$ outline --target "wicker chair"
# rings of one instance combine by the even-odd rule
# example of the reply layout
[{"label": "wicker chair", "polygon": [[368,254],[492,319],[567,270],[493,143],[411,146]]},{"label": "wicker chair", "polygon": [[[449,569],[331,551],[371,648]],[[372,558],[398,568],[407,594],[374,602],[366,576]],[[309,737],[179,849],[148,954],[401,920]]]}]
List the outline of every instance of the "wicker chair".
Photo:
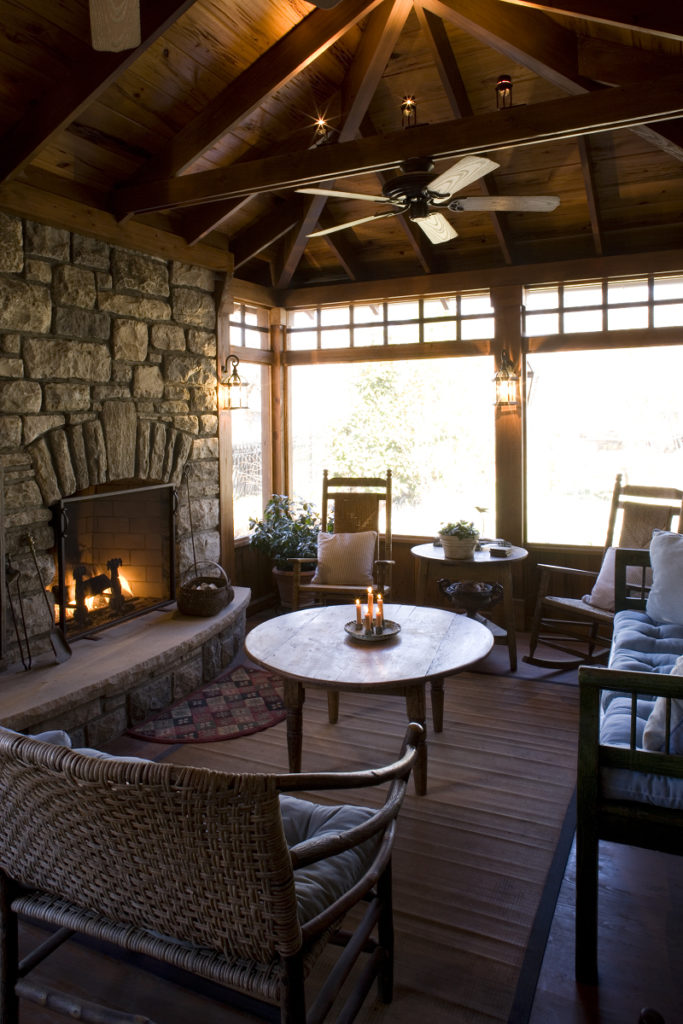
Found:
[{"label": "wicker chair", "polygon": [[[367,771],[305,775],[237,775],[133,759],[98,757],[0,729],[0,1020],[5,1024],[19,1020],[19,999],[36,1002],[66,1016],[122,1024],[143,1020],[129,1011],[112,1010],[36,984],[27,974],[74,931],[172,967],[174,980],[183,983],[183,971],[226,987],[261,1018],[296,1024],[323,1022],[359,954],[370,952],[369,963],[347,999],[340,1020],[353,1021],[376,977],[380,1000],[391,1001],[393,948],[390,861],[397,817],[413,763],[420,726],[410,724],[399,759],[392,765]],[[346,804],[335,808],[280,793],[364,787],[389,783],[384,801],[377,811]],[[308,1011],[303,982],[329,941],[345,946]],[[18,962],[18,915],[57,930],[21,963]],[[341,930],[342,918],[362,899],[369,906],[352,936]]]}]

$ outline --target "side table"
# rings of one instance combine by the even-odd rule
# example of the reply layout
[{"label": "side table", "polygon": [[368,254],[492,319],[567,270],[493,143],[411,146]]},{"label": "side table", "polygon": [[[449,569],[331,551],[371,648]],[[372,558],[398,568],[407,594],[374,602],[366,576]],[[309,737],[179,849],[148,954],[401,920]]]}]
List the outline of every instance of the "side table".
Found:
[{"label": "side table", "polygon": [[493,629],[495,639],[507,639],[511,672],[517,669],[517,653],[513,593],[512,567],[527,558],[528,551],[521,547],[512,546],[508,555],[502,558],[492,557],[488,550],[475,551],[471,558],[454,560],[446,559],[442,547],[431,543],[424,543],[411,548],[411,554],[416,558],[416,597],[418,605],[425,605],[428,583],[443,577],[452,580],[475,580],[499,582],[503,587],[503,597],[502,601],[504,629]]}]

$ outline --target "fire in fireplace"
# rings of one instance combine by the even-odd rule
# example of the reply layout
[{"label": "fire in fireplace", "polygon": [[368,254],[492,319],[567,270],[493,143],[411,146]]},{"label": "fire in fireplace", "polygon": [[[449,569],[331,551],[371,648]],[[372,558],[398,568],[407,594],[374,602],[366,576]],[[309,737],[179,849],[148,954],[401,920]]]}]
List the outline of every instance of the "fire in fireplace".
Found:
[{"label": "fire in fireplace", "polygon": [[68,639],[93,633],[170,603],[175,597],[175,521],[177,502],[176,490],[168,484],[77,496],[60,500],[52,509],[56,540],[56,584],[52,588],[58,625]]}]

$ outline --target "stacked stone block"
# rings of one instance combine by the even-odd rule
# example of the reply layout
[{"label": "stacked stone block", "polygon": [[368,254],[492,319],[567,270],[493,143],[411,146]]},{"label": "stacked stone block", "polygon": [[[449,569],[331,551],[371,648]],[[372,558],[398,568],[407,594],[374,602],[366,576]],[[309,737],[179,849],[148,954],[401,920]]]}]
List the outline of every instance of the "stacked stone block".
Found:
[{"label": "stacked stone block", "polygon": [[[31,645],[36,652],[47,649],[47,614],[25,537],[30,531],[38,548],[43,584],[52,582],[54,541],[50,507],[56,500],[109,483],[173,483],[179,486],[178,572],[180,579],[194,557],[189,530],[188,499],[191,503],[195,553],[200,560],[219,560],[218,436],[214,272],[142,254],[0,212],[0,466],[4,479],[4,538],[7,553],[20,576]],[[6,628],[0,659],[11,663],[16,652],[11,630]]]}]

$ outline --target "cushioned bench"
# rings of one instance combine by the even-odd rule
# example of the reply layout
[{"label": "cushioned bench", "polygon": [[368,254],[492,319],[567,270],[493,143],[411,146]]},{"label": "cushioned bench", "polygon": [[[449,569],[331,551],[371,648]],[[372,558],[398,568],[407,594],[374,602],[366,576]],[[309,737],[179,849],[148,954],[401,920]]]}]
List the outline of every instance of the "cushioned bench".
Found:
[{"label": "cushioned bench", "polygon": [[[600,839],[680,854],[683,842],[683,624],[674,620],[683,617],[683,535],[655,531],[650,551],[617,549],[615,563],[615,615],[612,645],[607,667],[583,666],[579,669],[580,705],[577,816],[576,979],[591,984],[597,980],[597,912],[599,843]],[[632,566],[642,569],[641,585],[633,585]],[[652,563],[651,587],[644,571]]]}]

